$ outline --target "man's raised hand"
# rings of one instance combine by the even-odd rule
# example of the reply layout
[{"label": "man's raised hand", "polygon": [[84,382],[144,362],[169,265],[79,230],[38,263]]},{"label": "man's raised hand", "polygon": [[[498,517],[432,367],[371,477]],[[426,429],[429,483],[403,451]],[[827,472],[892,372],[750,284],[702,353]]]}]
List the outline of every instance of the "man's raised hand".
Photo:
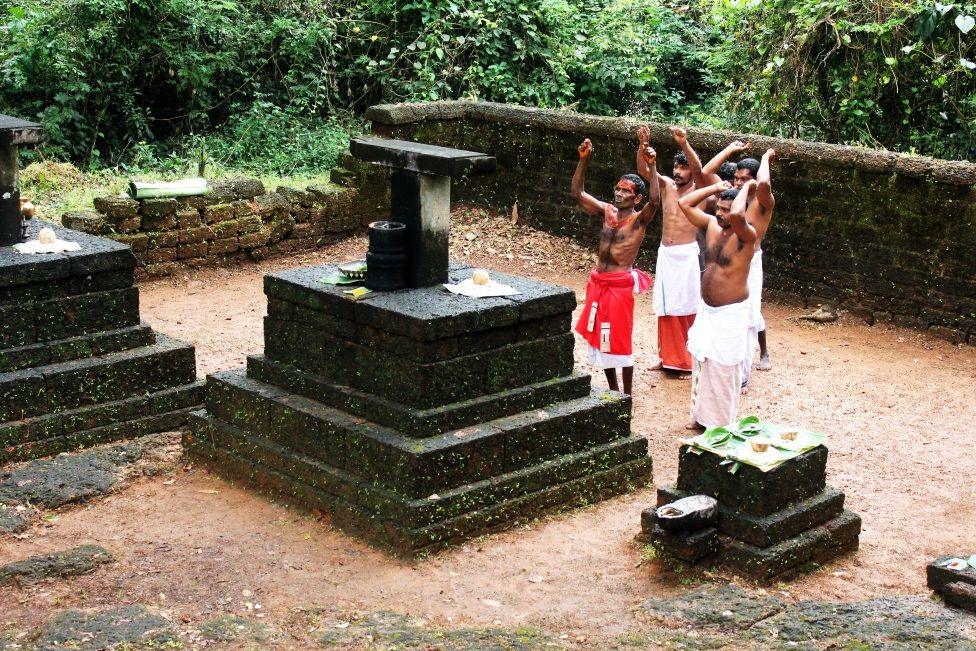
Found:
[{"label": "man's raised hand", "polygon": [[722,180],[712,185],[710,189],[711,189],[713,193],[719,193],[732,188],[734,186],[728,181]]},{"label": "man's raised hand", "polygon": [[735,140],[729,144],[726,148],[726,150],[730,155],[740,153],[750,147],[751,143],[739,140]]},{"label": "man's raised hand", "polygon": [[652,148],[648,142],[644,141],[641,147],[641,154],[644,161],[651,167],[655,166],[656,162],[656,151]]},{"label": "man's raised hand", "polygon": [[579,158],[582,159],[588,159],[592,153],[592,142],[587,138],[582,142],[578,148]]},{"label": "man's raised hand", "polygon": [[670,129],[674,140],[679,146],[683,146],[687,139],[687,133],[685,129],[677,126],[671,126]]},{"label": "man's raised hand", "polygon": [[648,143],[650,138],[650,131],[648,125],[640,125],[638,128],[636,133],[639,144],[644,145]]},{"label": "man's raised hand", "polygon": [[771,161],[776,158],[776,153],[775,149],[771,148],[770,148],[764,153],[764,157],[769,159],[767,160]]}]

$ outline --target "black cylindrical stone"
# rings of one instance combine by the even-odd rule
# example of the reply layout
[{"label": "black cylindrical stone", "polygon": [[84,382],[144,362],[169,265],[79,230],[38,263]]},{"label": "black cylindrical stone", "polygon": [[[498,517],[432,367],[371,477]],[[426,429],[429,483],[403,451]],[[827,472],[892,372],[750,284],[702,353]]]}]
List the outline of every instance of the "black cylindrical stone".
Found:
[{"label": "black cylindrical stone", "polygon": [[369,248],[366,256],[367,266],[365,284],[367,288],[380,291],[389,291],[403,288],[406,284],[407,257],[406,253],[407,233],[406,225],[400,222],[388,221],[379,221],[369,224]]}]

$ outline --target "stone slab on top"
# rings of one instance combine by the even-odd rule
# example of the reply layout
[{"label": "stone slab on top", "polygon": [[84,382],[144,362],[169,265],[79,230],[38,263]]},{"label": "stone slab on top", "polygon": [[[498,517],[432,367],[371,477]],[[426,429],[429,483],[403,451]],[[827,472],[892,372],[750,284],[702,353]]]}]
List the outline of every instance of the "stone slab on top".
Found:
[{"label": "stone slab on top", "polygon": [[53,228],[59,239],[80,243],[80,250],[55,254],[23,254],[10,247],[0,247],[0,288],[35,282],[45,281],[120,269],[129,269],[137,266],[137,261],[129,246],[107,238],[95,236],[72,230],[41,220],[35,219],[27,221],[27,239],[36,239],[38,232],[45,227]]},{"label": "stone slab on top", "polygon": [[24,120],[7,115],[0,114],[0,146],[15,146],[37,144],[44,141],[44,135],[43,128],[40,124]]},{"label": "stone slab on top", "polygon": [[[355,302],[344,292],[349,286],[325,285],[320,279],[337,271],[336,266],[324,265],[283,271],[265,276],[265,292],[268,296],[295,303],[345,319],[420,341],[428,341],[507,326],[520,322],[573,311],[576,306],[575,292],[567,288],[504,274],[492,273],[494,280],[510,285],[523,293],[508,297],[474,298],[456,295],[439,286],[406,289],[390,292],[376,292]],[[471,269],[453,264],[449,273],[450,282],[455,283],[470,277]]]},{"label": "stone slab on top", "polygon": [[353,156],[363,161],[391,168],[438,176],[453,176],[484,174],[494,172],[496,165],[495,158],[486,154],[408,141],[378,138],[355,138],[350,141],[350,150]]}]

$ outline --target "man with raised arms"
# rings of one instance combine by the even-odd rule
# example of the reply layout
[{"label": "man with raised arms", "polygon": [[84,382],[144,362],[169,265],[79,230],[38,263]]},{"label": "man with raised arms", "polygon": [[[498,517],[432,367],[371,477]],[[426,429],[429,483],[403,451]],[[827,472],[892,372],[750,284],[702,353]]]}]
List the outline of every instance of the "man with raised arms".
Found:
[{"label": "man with raised arms", "polygon": [[[694,191],[701,178],[701,162],[688,142],[685,130],[678,127],[671,127],[673,138],[682,151],[675,156],[672,170],[673,178],[660,177],[662,208],[662,237],[658,252],[653,290],[653,308],[657,318],[659,365],[655,367],[678,373],[687,378],[692,369],[692,359],[687,349],[688,332],[694,322],[700,300],[701,267],[699,258],[698,229],[685,218],[678,205],[678,200]],[[637,132],[640,147],[645,147],[649,139],[649,129],[642,125]],[[638,173],[651,183],[651,171],[638,159]]]},{"label": "man with raised arms", "polygon": [[[691,192],[679,200],[679,205],[688,221],[697,228],[706,230],[706,268],[701,281],[701,303],[693,326],[689,334],[688,348],[694,360],[693,365],[690,429],[728,425],[737,419],[741,386],[742,364],[746,354],[750,304],[747,279],[757,236],[756,229],[746,220],[747,201],[756,191],[756,181],[750,181],[737,191],[727,182],[721,182]],[[712,195],[717,195],[716,216],[708,215],[698,205]]]},{"label": "man with raised arms", "polygon": [[[635,294],[646,290],[652,282],[649,275],[633,267],[648,224],[655,215],[660,197],[656,168],[656,152],[645,142],[638,151],[638,157],[653,173],[649,192],[640,176],[632,174],[621,175],[614,189],[614,201],[606,204],[584,191],[585,171],[592,153],[592,142],[586,138],[578,148],[579,160],[572,182],[572,194],[584,212],[602,219],[597,266],[591,273],[587,286],[584,306],[575,329],[589,343],[589,363],[604,369],[610,390],[619,390],[616,368],[622,368],[623,393],[632,394],[633,364],[632,337]],[[640,211],[635,209],[646,196],[649,200]]]},{"label": "man with raised arms", "polygon": [[[763,284],[763,255],[761,243],[769,222],[768,217],[757,241],[757,251],[753,258],[749,278],[750,290],[750,299],[753,305],[750,321],[750,347],[745,369],[744,382],[748,383],[751,373],[755,349],[758,343],[760,355],[758,370],[771,370],[771,365],[766,336],[766,326],[761,310],[761,300]],[[769,160],[765,154],[761,162],[753,158],[744,158],[735,164],[734,185],[739,188],[751,179],[760,182],[760,176],[765,165],[765,179],[769,177]],[[703,175],[709,183],[719,180],[716,176],[722,168],[730,164],[726,160],[733,155],[740,153],[749,147],[749,143],[736,140],[731,143],[704,166]],[[757,191],[757,196],[763,198],[764,192]],[[766,208],[771,214],[772,208],[769,204]]]}]

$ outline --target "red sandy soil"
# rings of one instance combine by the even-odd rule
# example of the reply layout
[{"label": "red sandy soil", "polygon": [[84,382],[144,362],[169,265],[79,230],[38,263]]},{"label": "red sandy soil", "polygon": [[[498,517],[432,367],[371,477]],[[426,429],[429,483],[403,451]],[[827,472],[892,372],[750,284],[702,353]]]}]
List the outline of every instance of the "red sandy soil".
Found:
[{"label": "red sandy soil", "polygon": [[[674,572],[659,560],[642,560],[642,548],[634,542],[641,510],[655,502],[651,487],[589,507],[557,515],[411,563],[399,561],[337,531],[311,514],[284,507],[182,462],[169,474],[140,478],[105,499],[58,513],[53,522],[37,524],[22,538],[1,541],[0,564],[89,542],[107,546],[121,561],[73,581],[0,592],[0,620],[41,621],[59,609],[139,602],[153,605],[185,621],[199,621],[220,612],[263,615],[271,625],[303,606],[404,612],[445,624],[531,624],[577,636],[613,636],[634,626],[636,608],[644,599],[686,589],[689,572]],[[766,304],[773,370],[755,374],[741,411],[779,422],[797,423],[829,434],[829,482],[846,493],[848,507],[864,517],[860,551],[786,584],[769,588],[796,598],[851,600],[883,595],[925,593],[924,563],[944,553],[976,552],[976,431],[976,349],[947,343],[910,330],[863,324],[848,318],[823,326],[795,319],[808,310],[798,305]],[[262,350],[263,274],[278,269],[357,258],[365,251],[364,238],[355,238],[308,254],[229,269],[205,270],[142,285],[142,316],[157,330],[196,344],[199,374],[243,365],[245,355]],[[501,220],[463,214],[456,217],[454,255],[475,264],[568,285],[581,297],[589,264],[582,249]],[[656,484],[672,483],[676,474],[678,441],[688,416],[689,384],[651,371],[657,335],[648,294],[637,306],[634,431],[649,438]],[[523,233],[518,241],[505,236],[505,230]],[[604,386],[603,374],[595,373],[594,385]]]}]

